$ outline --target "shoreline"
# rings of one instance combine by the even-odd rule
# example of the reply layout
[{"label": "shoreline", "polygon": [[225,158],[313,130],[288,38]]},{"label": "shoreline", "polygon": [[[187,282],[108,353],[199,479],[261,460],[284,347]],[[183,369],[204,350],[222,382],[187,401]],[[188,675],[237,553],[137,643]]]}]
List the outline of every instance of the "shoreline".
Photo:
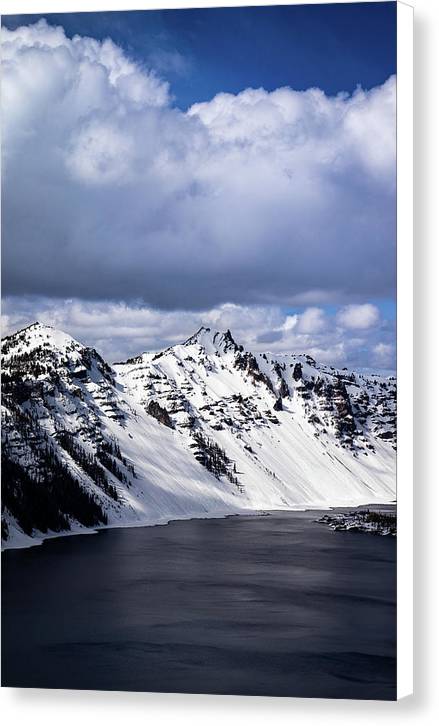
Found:
[{"label": "shoreline", "polygon": [[211,519],[224,519],[234,517],[251,517],[270,516],[275,513],[314,512],[318,511],[327,512],[338,510],[349,510],[365,507],[371,508],[376,507],[397,507],[397,500],[383,502],[364,502],[357,504],[338,504],[328,505],[323,503],[301,507],[287,507],[280,509],[266,509],[254,510],[242,509],[235,512],[225,511],[214,511],[205,515],[199,514],[190,514],[179,517],[172,516],[156,520],[137,522],[116,523],[89,528],[79,528],[62,532],[42,533],[33,538],[23,533],[26,540],[22,542],[1,543],[1,553],[28,549],[42,545],[46,542],[63,537],[70,537],[82,535],[97,535],[103,531],[118,529],[131,529],[145,527],[165,526],[175,522]]}]

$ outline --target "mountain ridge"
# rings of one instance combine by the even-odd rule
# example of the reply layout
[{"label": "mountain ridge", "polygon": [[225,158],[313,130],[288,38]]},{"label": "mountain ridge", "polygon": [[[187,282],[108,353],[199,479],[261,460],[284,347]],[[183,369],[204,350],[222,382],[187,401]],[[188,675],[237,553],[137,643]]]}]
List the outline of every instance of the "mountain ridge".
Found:
[{"label": "mountain ridge", "polygon": [[323,366],[305,354],[277,354],[253,352],[236,343],[230,330],[223,332],[202,326],[193,336],[160,352],[144,354],[110,366],[95,349],[83,345],[58,329],[37,322],[2,339],[3,380],[2,429],[4,489],[2,524],[5,546],[26,546],[52,534],[98,527],[149,524],[187,516],[205,516],[266,509],[362,504],[374,501],[392,501],[395,496],[396,380]]}]

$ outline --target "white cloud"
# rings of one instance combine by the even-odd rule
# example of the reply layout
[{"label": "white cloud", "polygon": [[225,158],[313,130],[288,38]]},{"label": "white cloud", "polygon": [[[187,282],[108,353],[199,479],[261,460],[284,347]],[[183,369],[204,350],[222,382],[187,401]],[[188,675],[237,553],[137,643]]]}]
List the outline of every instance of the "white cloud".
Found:
[{"label": "white cloud", "polygon": [[347,354],[345,345],[343,341],[335,343],[327,347],[322,348],[317,346],[312,346],[306,349],[305,352],[313,357],[317,362],[335,366],[344,365],[347,361]]},{"label": "white cloud", "polygon": [[354,304],[343,307],[337,315],[337,320],[338,324],[347,329],[365,330],[377,325],[380,318],[379,310],[375,305],[369,304],[358,305]]},{"label": "white cloud", "polygon": [[310,334],[314,333],[318,333],[325,329],[326,325],[325,313],[322,309],[313,307],[308,308],[300,315],[297,330],[302,333]]},{"label": "white cloud", "polygon": [[[226,304],[203,311],[159,311],[143,305],[100,301],[58,300],[43,298],[13,298],[4,299],[2,322],[3,335],[8,334],[36,320],[58,327],[82,342],[98,349],[108,361],[123,360],[146,350],[159,350],[182,341],[191,335],[202,325],[223,331],[230,328],[237,342],[252,350],[307,353],[320,362],[336,366],[362,367],[367,365],[388,369],[394,366],[394,348],[391,342],[382,339],[383,331],[379,330],[380,340],[373,329],[364,331],[361,337],[353,336],[337,324],[336,315],[325,314],[325,326],[300,331],[298,321],[312,319],[315,314],[312,308],[298,314],[285,313],[279,306],[250,306]],[[394,336],[390,330],[387,336]]]},{"label": "white cloud", "polygon": [[298,320],[298,315],[286,315],[285,320],[282,325],[281,329],[286,332],[288,332],[292,330],[297,326]]},{"label": "white cloud", "polygon": [[100,184],[111,183],[115,184],[122,183],[126,180],[130,173],[135,152],[134,146],[131,139],[118,129],[101,123],[91,123],[73,138],[66,161],[67,166],[75,177],[87,183],[95,183]]},{"label": "white cloud", "polygon": [[109,299],[139,299],[160,308],[213,309],[229,301],[239,305],[320,305],[330,301],[349,301],[392,294],[395,281],[395,78],[375,89],[329,97],[316,88],[298,92],[286,87],[271,92],[249,88],[236,95],[220,94],[207,103],[195,104],[187,113],[173,107],[168,83],[154,72],[133,62],[110,39],[102,42],[78,36],[68,40],[63,31],[44,22],[10,31],[3,28],[3,259],[5,293]]}]

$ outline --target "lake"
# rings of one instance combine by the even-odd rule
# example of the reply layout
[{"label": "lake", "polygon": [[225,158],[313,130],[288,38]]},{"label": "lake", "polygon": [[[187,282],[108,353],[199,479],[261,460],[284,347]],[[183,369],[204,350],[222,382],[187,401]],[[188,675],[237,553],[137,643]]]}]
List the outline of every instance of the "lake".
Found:
[{"label": "lake", "polygon": [[314,521],[324,512],[275,512],[267,516],[231,517],[224,519],[179,521],[163,526],[104,530],[97,534],[55,538],[31,549],[7,551],[2,554],[2,686],[60,688],[341,698],[390,699],[396,698],[396,539],[357,532],[336,532]]}]

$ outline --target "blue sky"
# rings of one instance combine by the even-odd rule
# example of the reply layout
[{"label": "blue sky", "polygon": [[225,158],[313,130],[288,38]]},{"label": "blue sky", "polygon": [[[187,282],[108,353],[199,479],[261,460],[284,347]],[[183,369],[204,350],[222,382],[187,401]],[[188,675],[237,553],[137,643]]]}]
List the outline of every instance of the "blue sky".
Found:
[{"label": "blue sky", "polygon": [[394,129],[396,54],[396,2],[196,10],[59,14],[3,16],[4,49],[3,302],[4,321],[7,331],[36,317],[56,319],[64,328],[116,358],[177,341],[200,322],[233,327],[250,346],[271,342],[275,350],[300,347],[337,364],[393,368],[395,356],[396,234]]},{"label": "blue sky", "polygon": [[316,85],[330,95],[343,91],[352,92],[359,83],[366,89],[379,85],[396,72],[396,2],[391,2],[204,9],[87,13],[3,16],[2,24],[10,29],[35,22],[43,16],[53,25],[62,25],[70,38],[75,34],[89,36],[102,40],[109,36],[132,57],[147,63],[161,53],[166,75],[171,81],[176,104],[183,109],[198,101],[207,101],[220,91],[237,93],[245,88],[262,86],[269,91],[286,85],[300,91]]}]

